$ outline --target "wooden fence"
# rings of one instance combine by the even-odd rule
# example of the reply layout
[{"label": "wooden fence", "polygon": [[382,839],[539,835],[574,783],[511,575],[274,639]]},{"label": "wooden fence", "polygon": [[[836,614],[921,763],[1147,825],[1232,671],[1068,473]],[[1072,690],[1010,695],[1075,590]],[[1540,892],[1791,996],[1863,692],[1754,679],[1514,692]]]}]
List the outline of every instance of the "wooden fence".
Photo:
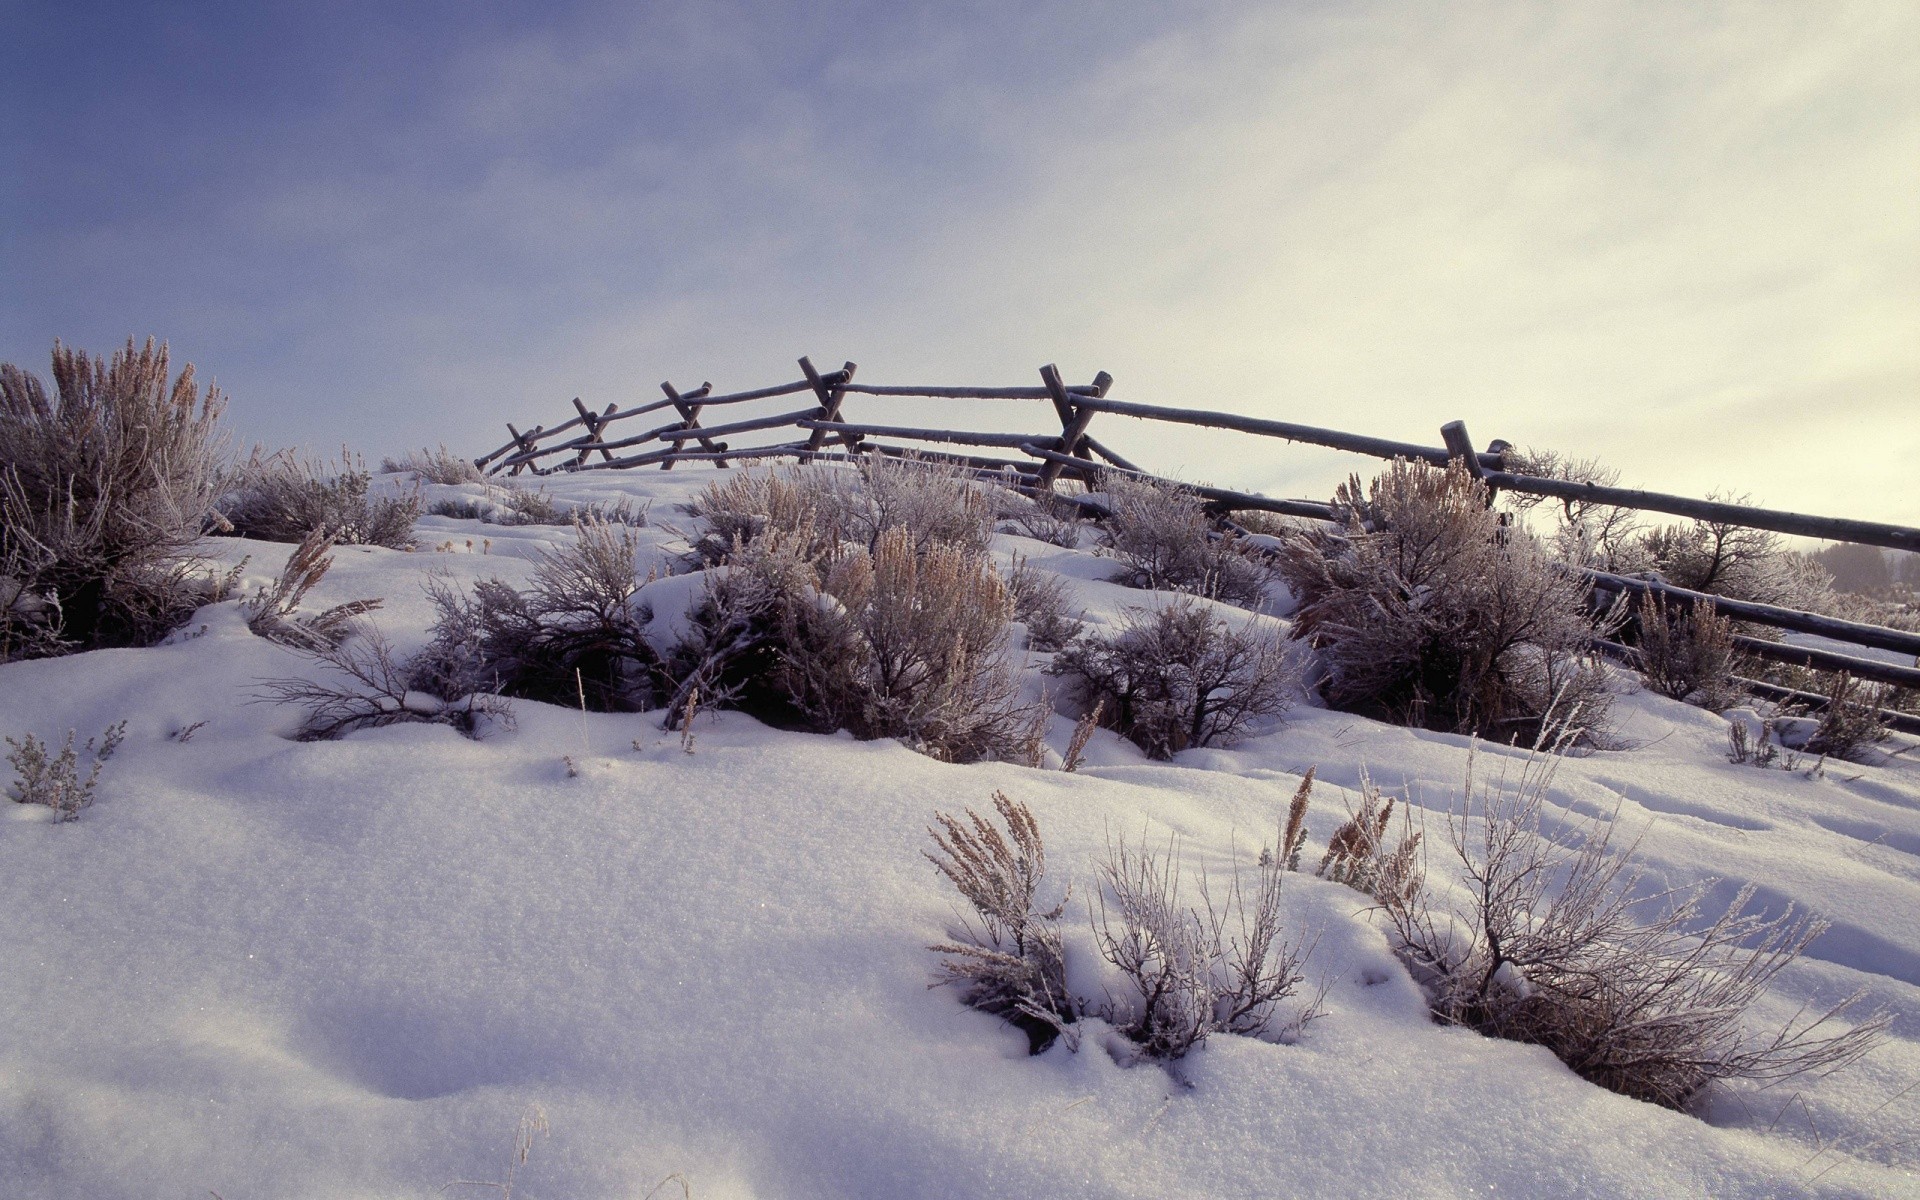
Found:
[{"label": "wooden fence", "polygon": [[[1102,371],[1087,385],[1067,385],[1054,365],[1039,368],[1039,387],[872,386],[855,382],[855,363],[824,374],[803,356],[799,381],[746,391],[715,395],[709,382],[683,392],[662,382],[663,399],[624,408],[610,404],[597,413],[575,398],[572,418],[523,432],[509,423],[510,441],[475,462],[490,473],[536,474],[658,466],[665,471],[682,462],[730,463],[766,459],[840,459],[863,454],[915,455],[1005,477],[1017,488],[1051,490],[1064,475],[1096,485],[1101,472],[1117,472],[1164,483],[1090,435],[1091,421],[1102,414],[1269,437],[1389,459],[1405,458],[1442,466],[1457,460],[1492,490],[1637,510],[1786,534],[1920,552],[1920,529],[1527,475],[1510,471],[1504,441],[1477,452],[1462,421],[1441,427],[1442,446],[1429,446],[1229,413],[1126,402],[1108,398],[1112,377]],[[1920,658],[1920,634],[1678,588],[1658,578],[1629,577],[1585,570],[1598,597],[1653,595],[1685,608],[1707,602],[1740,621],[1820,636],[1833,641]],[[1023,401],[1047,406],[1059,432],[968,431],[854,421],[843,410],[852,397]],[[1904,665],[1826,649],[1741,637],[1739,648],[1758,657],[1905,687],[1920,688],[1920,663]],[[1201,497],[1214,512],[1263,511],[1311,519],[1336,520],[1331,504],[1180,484]],[[710,424],[710,411],[789,398],[803,396],[802,406]],[[616,437],[613,425],[641,415],[670,412],[671,419],[638,433]],[[1897,725],[1920,733],[1920,718],[1893,713]]]}]

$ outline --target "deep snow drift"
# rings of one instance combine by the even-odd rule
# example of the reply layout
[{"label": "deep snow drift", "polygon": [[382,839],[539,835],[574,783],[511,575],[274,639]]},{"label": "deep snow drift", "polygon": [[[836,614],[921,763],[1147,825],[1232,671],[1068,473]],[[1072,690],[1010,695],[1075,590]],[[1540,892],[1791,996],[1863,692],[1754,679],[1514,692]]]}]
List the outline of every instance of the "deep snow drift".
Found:
[{"label": "deep snow drift", "polygon": [[[1021,1033],[927,985],[956,900],[922,855],[932,812],[985,807],[996,787],[1031,805],[1046,836],[1055,889],[1071,878],[1069,953],[1093,993],[1102,985],[1086,914],[1096,861],[1111,836],[1175,838],[1189,877],[1251,863],[1308,766],[1320,776],[1306,859],[1318,858],[1362,772],[1431,815],[1458,796],[1468,743],[1300,705],[1251,741],[1158,764],[1102,731],[1079,772],[939,764],[897,745],[772,731],[739,714],[702,715],[691,754],[650,715],[594,714],[516,701],[517,728],[470,740],[445,727],[396,726],[319,744],[290,741],[299,712],[259,700],[262,680],[323,668],[251,633],[231,601],[205,610],[168,645],[0,666],[0,733],[55,739],[129,722],[92,805],[68,825],[22,805],[0,811],[0,1022],[0,1195],[24,1197],[423,1197],[505,1180],[523,1113],[545,1113],[513,1192],[527,1198],[695,1197],[1646,1196],[1920,1195],[1912,1170],[1920,1111],[1920,751],[1806,775],[1727,762],[1724,719],[1619,684],[1618,749],[1562,763],[1552,804],[1618,824],[1654,883],[1755,883],[1768,906],[1804,905],[1833,927],[1773,985],[1756,1017],[1776,1023],[1862,988],[1895,1018],[1888,1041],[1843,1074],[1766,1089],[1724,1087],[1696,1117],[1625,1099],[1578,1080],[1545,1051],[1434,1025],[1361,894],[1301,873],[1285,883],[1289,928],[1315,941],[1307,973],[1326,985],[1326,1013],[1290,1045],[1217,1035],[1174,1069],[1118,1065],[1099,1031],[1030,1059]],[[425,517],[415,553],[345,546],[311,605],[382,596],[374,622],[404,650],[426,639],[426,573],[524,582],[533,553],[571,531]],[[684,549],[682,503],[712,471],[564,477],[548,485],[568,500],[629,494],[654,501],[643,543],[664,561]],[[1096,624],[1150,598],[1104,581],[1112,561],[1005,535],[996,550],[1064,575]],[[213,539],[208,552],[265,582],[292,547]],[[1433,875],[1445,875],[1440,820],[1429,818]],[[1481,748],[1482,772],[1518,755]]]}]

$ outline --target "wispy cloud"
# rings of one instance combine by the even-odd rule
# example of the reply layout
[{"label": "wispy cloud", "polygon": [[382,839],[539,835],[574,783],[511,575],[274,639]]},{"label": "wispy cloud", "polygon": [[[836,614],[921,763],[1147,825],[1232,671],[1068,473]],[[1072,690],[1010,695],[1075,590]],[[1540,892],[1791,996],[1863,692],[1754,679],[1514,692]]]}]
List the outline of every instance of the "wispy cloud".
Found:
[{"label": "wispy cloud", "polygon": [[[1120,396],[1233,409],[1425,440],[1453,416],[1488,436],[1602,454],[1636,481],[1687,492],[1728,485],[1801,508],[1920,521],[1908,476],[1920,437],[1920,72],[1912,56],[1920,15],[1893,5],[1488,5],[1145,5],[1092,23],[1081,6],[1000,9],[718,5],[573,7],[514,25],[373,10],[351,32],[294,8],[169,34],[179,52],[269,61],[211,92],[135,71],[117,95],[37,105],[10,135],[41,180],[7,203],[19,293],[0,309],[0,352],[36,361],[52,335],[104,343],[152,327],[222,376],[261,437],[323,444],[346,433],[377,450],[427,440],[490,442],[500,421],[558,409],[569,395],[632,396],[664,377],[753,384],[789,373],[795,354],[858,357],[875,378],[1024,379],[1040,361],[1116,374]],[[1113,422],[1112,441],[1187,474],[1313,493],[1358,463]],[[125,173],[144,193],[98,202],[112,123],[147,102]]]}]

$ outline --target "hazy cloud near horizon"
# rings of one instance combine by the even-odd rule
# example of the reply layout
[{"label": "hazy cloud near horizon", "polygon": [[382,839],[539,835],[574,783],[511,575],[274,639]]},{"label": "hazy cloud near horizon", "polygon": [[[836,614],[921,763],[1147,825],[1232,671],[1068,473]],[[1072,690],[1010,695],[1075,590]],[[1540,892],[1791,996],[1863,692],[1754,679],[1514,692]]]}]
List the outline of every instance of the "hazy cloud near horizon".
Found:
[{"label": "hazy cloud near horizon", "polygon": [[[477,451],[498,443],[501,422],[559,417],[573,394],[601,402],[651,396],[659,379],[748,387],[793,377],[793,358],[854,359],[874,382],[1025,382],[1048,360],[1076,379],[1111,370],[1117,397],[1230,410],[1431,442],[1448,418],[1490,436],[1605,458],[1631,482],[1694,494],[1726,486],[1785,507],[1920,523],[1920,9],[1898,4],[1205,4],[1082,6],[727,5],[558,5],[533,18],[476,17],[470,6],[195,6],[194,14],[27,4],[2,17],[24,70],[7,78],[0,129],[11,168],[0,196],[0,356],[41,370],[51,338],[104,349],[152,331],[227,387],[241,431],[262,441],[385,452],[438,441]],[[1311,496],[1363,460],[1104,418],[1097,433],[1150,465],[1187,476]],[[1040,423],[1042,414],[973,409],[946,423]]]}]

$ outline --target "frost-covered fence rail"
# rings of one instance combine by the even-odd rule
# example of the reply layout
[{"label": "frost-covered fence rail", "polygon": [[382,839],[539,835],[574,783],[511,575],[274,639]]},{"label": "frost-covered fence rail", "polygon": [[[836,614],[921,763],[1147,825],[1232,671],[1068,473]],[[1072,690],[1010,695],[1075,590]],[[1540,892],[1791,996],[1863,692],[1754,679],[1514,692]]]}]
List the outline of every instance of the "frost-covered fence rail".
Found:
[{"label": "frost-covered fence rail", "polygon": [[[1067,385],[1053,364],[1039,368],[1040,386],[875,385],[855,382],[855,363],[823,374],[802,356],[800,380],[758,389],[715,395],[709,382],[685,392],[663,382],[664,398],[623,409],[611,404],[597,413],[575,398],[572,418],[523,433],[509,423],[510,441],[475,462],[485,470],[538,474],[708,461],[717,465],[774,458],[845,459],[870,454],[914,456],[1008,477],[1017,487],[1049,491],[1064,476],[1098,487],[1099,474],[1110,470],[1164,483],[1091,436],[1090,424],[1098,414],[1260,436],[1387,459],[1410,459],[1441,466],[1457,461],[1490,488],[1576,503],[1662,513],[1725,525],[1920,552],[1920,529],[1534,476],[1509,471],[1505,441],[1476,451],[1462,421],[1441,427],[1442,446],[1432,446],[1226,412],[1134,403],[1108,397],[1112,377],[1101,371],[1088,385]],[[1906,687],[1920,687],[1920,634],[1677,588],[1664,581],[1585,571],[1599,598],[1650,594],[1685,608],[1710,600],[1722,613],[1744,621],[1917,658],[1913,666],[1824,649],[1742,637],[1739,645],[1754,656]],[[843,412],[850,397],[1020,401],[1049,404],[1059,432],[944,429],[856,419]],[[1200,496],[1214,512],[1262,511],[1318,520],[1338,519],[1332,506],[1320,501],[1276,498],[1218,488],[1179,484]],[[779,400],[789,396],[806,396],[805,406],[702,425],[705,410]],[[673,419],[630,435],[614,436],[612,426],[635,417],[670,410]],[[732,444],[741,435],[774,438],[755,445]]]}]

